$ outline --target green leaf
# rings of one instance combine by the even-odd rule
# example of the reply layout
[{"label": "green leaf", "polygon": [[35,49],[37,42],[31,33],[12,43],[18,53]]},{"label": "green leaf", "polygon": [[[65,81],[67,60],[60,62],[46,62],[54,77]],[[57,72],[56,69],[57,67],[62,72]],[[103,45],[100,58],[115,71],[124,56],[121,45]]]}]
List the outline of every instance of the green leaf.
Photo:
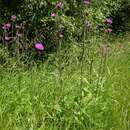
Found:
[{"label": "green leaf", "polygon": [[51,0],[52,5],[53,4],[56,4],[57,0]]}]

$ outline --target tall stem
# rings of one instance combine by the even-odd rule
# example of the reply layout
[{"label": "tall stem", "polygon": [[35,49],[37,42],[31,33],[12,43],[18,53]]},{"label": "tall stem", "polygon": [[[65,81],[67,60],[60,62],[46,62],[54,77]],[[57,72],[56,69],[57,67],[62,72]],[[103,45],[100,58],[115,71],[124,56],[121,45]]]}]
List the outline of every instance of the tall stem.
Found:
[{"label": "tall stem", "polygon": [[86,35],[86,25],[85,21],[86,19],[85,18],[86,16],[84,12],[83,13],[83,42],[81,48],[81,62],[80,75],[80,99],[82,99],[83,85],[83,76],[84,72],[83,74],[84,70],[84,59],[85,55],[84,57],[85,53],[85,49]]}]

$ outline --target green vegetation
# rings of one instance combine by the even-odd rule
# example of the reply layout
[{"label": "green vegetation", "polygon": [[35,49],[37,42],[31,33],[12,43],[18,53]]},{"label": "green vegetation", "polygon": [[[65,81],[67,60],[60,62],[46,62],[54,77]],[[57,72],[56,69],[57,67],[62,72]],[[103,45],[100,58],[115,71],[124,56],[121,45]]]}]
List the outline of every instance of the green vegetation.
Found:
[{"label": "green vegetation", "polygon": [[[82,2],[79,0],[64,0],[60,3],[55,0],[47,1],[25,0],[18,4],[16,0],[11,1],[13,2],[8,8],[6,2],[1,1],[0,20],[1,27],[0,25],[0,130],[130,130],[130,81],[129,77],[130,69],[130,45],[129,37],[130,33],[126,30],[118,35],[114,33],[122,28],[122,25],[118,26],[115,22],[119,23],[117,13],[121,6],[128,5],[129,7],[129,2],[117,0],[114,2],[111,0],[101,0],[100,6],[98,1],[85,0]],[[125,15],[127,20],[129,10],[126,14],[122,10],[123,14],[121,18]],[[14,13],[18,10],[17,14]]]},{"label": "green vegetation", "polygon": [[[10,66],[10,68],[2,67],[1,65],[0,82],[0,129],[3,130],[68,130],[125,130],[123,129],[130,130],[130,104],[129,106],[130,94],[129,96],[130,91],[129,84],[130,86],[129,71],[130,67],[129,66],[130,62],[129,49],[130,49],[129,42],[126,38],[122,39],[117,39],[109,44],[106,49],[106,44],[101,47],[99,51],[102,55],[98,55],[96,54],[93,58],[93,63],[89,61],[84,62],[83,73],[81,78],[81,70],[80,68],[81,64],[78,58],[80,54],[80,50],[77,46],[73,46],[68,50],[62,54],[62,61],[60,64],[59,59],[60,57],[56,55],[45,61],[45,63],[39,66],[34,65],[30,71],[21,68],[17,68],[15,63]],[[88,60],[87,55],[84,60]],[[105,59],[104,54],[107,54]],[[91,69],[89,64],[92,64]],[[105,50],[108,49],[108,52]],[[59,67],[63,66],[63,68]]]}]

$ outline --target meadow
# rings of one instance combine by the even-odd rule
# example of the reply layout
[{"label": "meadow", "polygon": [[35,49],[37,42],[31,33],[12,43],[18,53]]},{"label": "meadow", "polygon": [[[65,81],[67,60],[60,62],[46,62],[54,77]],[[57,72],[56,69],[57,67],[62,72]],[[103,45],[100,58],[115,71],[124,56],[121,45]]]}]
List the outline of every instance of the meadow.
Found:
[{"label": "meadow", "polygon": [[[3,130],[60,130],[104,130],[130,130],[130,107],[129,103],[130,95],[129,96],[130,91],[129,87],[130,83],[129,74],[130,66],[129,68],[130,61],[129,50],[130,48],[129,43],[129,38],[125,37],[124,39],[119,38],[109,43],[109,52],[106,57],[97,54],[93,57],[93,61],[91,64],[91,69],[88,62],[84,62],[82,70],[81,69],[81,63],[78,58],[80,54],[80,49],[73,46],[62,56],[62,58],[54,56],[52,61],[52,57],[39,66],[36,65],[31,68],[31,70],[27,70],[23,67],[17,67],[16,63],[10,65],[10,67],[2,66],[0,68],[0,109],[0,129]],[[65,59],[60,63],[54,58],[59,59]],[[68,62],[64,62],[66,58]],[[88,60],[86,56],[84,58]],[[64,68],[61,68],[62,64]]]},{"label": "meadow", "polygon": [[[19,31],[15,15],[11,15],[12,25],[13,25],[11,29],[8,23],[2,25],[4,31],[1,34],[5,39],[0,42],[0,107],[0,130],[130,130],[130,77],[129,79],[130,71],[130,33],[116,35],[112,29],[113,19],[104,16],[107,23],[108,24],[103,26],[99,32],[96,28],[96,32],[95,29],[96,22],[91,24],[87,23],[87,30],[86,27],[86,18],[88,22],[88,17],[84,16],[86,12],[84,13],[80,23],[76,22],[72,28],[72,24],[75,20],[57,15],[55,11],[50,14],[52,18],[51,19],[55,24],[53,29],[49,28],[49,32],[43,31],[52,38],[47,41],[48,45],[38,41],[45,41],[46,39],[42,38],[43,34],[33,30],[33,26],[27,27],[26,34],[24,29]],[[47,23],[52,23],[46,17],[43,24],[46,30],[48,26]],[[28,31],[31,28],[37,37],[32,34],[27,35]],[[68,28],[59,27],[59,23],[63,22]],[[91,1],[84,0],[84,4],[89,5]],[[57,8],[65,8],[60,2]],[[67,5],[64,0],[64,6]],[[74,19],[78,20],[79,16]],[[10,30],[12,36],[10,37]],[[74,40],[76,36],[78,39]],[[17,25],[16,29],[13,28]],[[15,32],[17,36],[14,36]],[[60,20],[64,18],[63,21]],[[86,5],[85,6],[86,11]]]}]

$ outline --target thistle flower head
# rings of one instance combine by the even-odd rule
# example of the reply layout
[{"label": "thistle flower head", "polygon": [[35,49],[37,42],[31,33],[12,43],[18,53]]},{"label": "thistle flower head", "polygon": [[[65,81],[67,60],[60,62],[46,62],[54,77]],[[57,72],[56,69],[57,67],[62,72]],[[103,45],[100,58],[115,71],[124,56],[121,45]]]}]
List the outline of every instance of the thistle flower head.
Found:
[{"label": "thistle flower head", "polygon": [[54,13],[53,11],[51,14],[51,17],[55,17],[56,15],[55,11]]},{"label": "thistle flower head", "polygon": [[42,43],[38,42],[40,43],[36,43],[34,46],[34,48],[38,51],[42,51],[46,48],[45,47]]},{"label": "thistle flower head", "polygon": [[12,21],[14,21],[18,18],[17,17],[16,15],[12,15],[11,18]]},{"label": "thistle flower head", "polygon": [[113,21],[112,18],[108,18],[108,20],[107,18],[105,22],[110,25],[114,22]]},{"label": "thistle flower head", "polygon": [[91,0],[83,0],[83,3],[87,6],[89,6],[91,4]]},{"label": "thistle flower head", "polygon": [[11,27],[11,23],[8,23],[4,24],[2,28],[4,29],[4,30],[12,28]]},{"label": "thistle flower head", "polygon": [[57,8],[63,9],[64,8],[64,4],[62,2],[58,1],[56,5]]},{"label": "thistle flower head", "polygon": [[111,33],[113,30],[110,28],[109,27],[106,31],[106,32]]}]

